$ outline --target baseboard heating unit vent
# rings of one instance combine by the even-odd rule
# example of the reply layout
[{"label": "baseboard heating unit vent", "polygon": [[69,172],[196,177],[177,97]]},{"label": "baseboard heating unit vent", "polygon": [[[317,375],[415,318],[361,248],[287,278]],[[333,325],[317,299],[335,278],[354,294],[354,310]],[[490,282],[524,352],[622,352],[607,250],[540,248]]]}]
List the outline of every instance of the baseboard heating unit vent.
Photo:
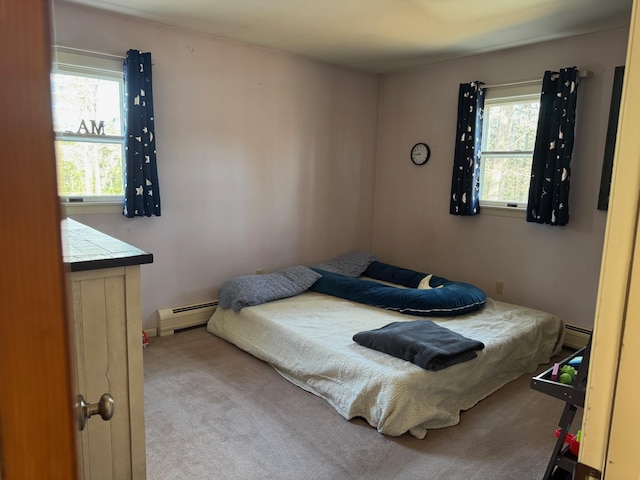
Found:
[{"label": "baseboard heating unit vent", "polygon": [[206,324],[218,305],[218,300],[209,302],[182,306],[157,310],[157,335],[164,336],[174,334],[176,330],[202,325]]},{"label": "baseboard heating unit vent", "polygon": [[565,324],[564,346],[569,347],[575,349],[580,349],[586,345],[592,333],[592,331],[575,325]]}]

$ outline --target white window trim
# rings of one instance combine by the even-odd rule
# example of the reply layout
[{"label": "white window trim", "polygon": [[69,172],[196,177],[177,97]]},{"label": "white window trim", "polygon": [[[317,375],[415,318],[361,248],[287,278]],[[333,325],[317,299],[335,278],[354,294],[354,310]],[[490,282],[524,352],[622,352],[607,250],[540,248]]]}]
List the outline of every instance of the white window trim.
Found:
[{"label": "white window trim", "polygon": [[122,214],[125,199],[104,201],[78,202],[69,201],[61,196],[60,200],[63,216],[89,214]]},{"label": "white window trim", "polygon": [[[525,101],[540,98],[542,83],[537,82],[528,82],[525,84],[498,86],[487,89],[485,96],[485,106],[497,103],[506,103],[510,101]],[[480,214],[524,219],[526,216],[527,203],[514,205],[507,202],[503,202],[484,200],[480,199]],[[529,154],[534,152],[524,151],[520,151],[519,154]],[[483,145],[484,143],[484,135],[486,135],[486,131],[483,127]],[[497,152],[486,152],[490,155]]]},{"label": "white window trim", "polygon": [[[124,86],[122,80],[123,63],[126,58],[108,54],[102,54],[95,52],[87,52],[73,48],[61,46],[53,46],[53,58],[52,73],[66,73],[99,78],[112,78],[120,80],[120,97],[124,98]],[[64,216],[82,214],[95,214],[122,213],[124,204],[124,196],[60,196],[59,198]],[[103,143],[123,143],[123,162],[124,160],[124,136],[100,136],[94,140]],[[66,133],[56,133],[55,140],[75,140],[74,135]],[[91,141],[90,136],[84,135],[82,141]],[[121,117],[124,122],[124,107],[121,105]]]},{"label": "white window trim", "polygon": [[122,77],[123,65],[125,58],[109,54],[103,54],[95,52],[89,52],[69,47],[59,46],[53,47],[53,64],[52,73],[58,73],[59,67],[63,67],[64,71],[70,71],[85,75],[95,74],[101,76],[106,75]]},{"label": "white window trim", "polygon": [[500,204],[501,205],[491,205],[487,200],[480,206],[480,214],[486,215],[506,217],[524,219],[526,218],[526,204],[522,207],[511,207]]}]

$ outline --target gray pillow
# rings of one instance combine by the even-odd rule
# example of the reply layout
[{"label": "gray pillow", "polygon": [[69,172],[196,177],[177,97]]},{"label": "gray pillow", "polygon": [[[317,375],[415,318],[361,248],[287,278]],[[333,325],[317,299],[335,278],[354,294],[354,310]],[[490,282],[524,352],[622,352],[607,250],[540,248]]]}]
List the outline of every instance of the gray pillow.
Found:
[{"label": "gray pillow", "polygon": [[270,301],[293,296],[303,292],[316,282],[322,275],[302,265],[287,268],[270,274],[252,275],[237,277],[224,283],[220,289],[219,306],[223,308],[231,308],[235,311],[239,311],[242,307],[262,304]]},{"label": "gray pillow", "polygon": [[345,254],[332,261],[314,265],[311,267],[354,278],[359,276],[368,268],[369,264],[378,259],[374,255],[368,252],[352,252]]}]

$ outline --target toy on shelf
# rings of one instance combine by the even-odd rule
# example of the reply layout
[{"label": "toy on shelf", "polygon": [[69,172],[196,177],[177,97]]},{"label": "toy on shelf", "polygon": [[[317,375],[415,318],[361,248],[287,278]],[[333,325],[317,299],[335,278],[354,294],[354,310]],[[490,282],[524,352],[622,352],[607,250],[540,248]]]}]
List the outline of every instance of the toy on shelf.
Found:
[{"label": "toy on shelf", "polygon": [[562,367],[559,372],[558,381],[563,384],[572,385],[577,372],[575,368],[567,364]]},{"label": "toy on shelf", "polygon": [[[581,439],[581,430],[577,430],[579,431],[575,434],[567,433],[565,437],[564,442],[569,445],[569,450],[573,455],[578,456]],[[555,432],[555,437],[557,438],[560,436],[562,429],[558,427]]]},{"label": "toy on shelf", "polygon": [[568,361],[568,365],[569,365],[576,368],[580,367],[581,363],[582,363],[583,357],[581,356],[576,356]]},{"label": "toy on shelf", "polygon": [[[576,368],[569,364],[567,364],[561,367],[559,363],[555,363],[552,370],[551,375],[551,380],[564,384],[568,385],[572,385],[577,372]],[[574,363],[579,366],[581,362],[582,358],[580,357],[580,362]]]}]

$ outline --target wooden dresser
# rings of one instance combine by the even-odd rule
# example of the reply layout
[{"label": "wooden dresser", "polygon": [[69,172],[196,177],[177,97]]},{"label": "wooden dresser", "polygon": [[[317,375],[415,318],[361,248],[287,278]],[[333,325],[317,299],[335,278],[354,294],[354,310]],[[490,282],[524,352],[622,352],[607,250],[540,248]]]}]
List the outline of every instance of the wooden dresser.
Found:
[{"label": "wooden dresser", "polygon": [[[79,437],[79,457],[84,478],[94,480],[140,480],[146,478],[141,302],[140,265],[153,262],[153,255],[70,219],[62,221],[62,232],[64,261],[68,268],[70,318],[73,322],[72,331],[74,338],[77,395],[82,395],[87,404],[96,404],[89,411],[98,409],[98,402],[105,393],[113,399],[112,405],[108,397],[103,398],[103,410],[88,419]],[[112,418],[108,421],[101,419],[101,415],[110,416],[104,411],[113,408]],[[77,401],[76,411],[80,414],[82,409]]]}]

